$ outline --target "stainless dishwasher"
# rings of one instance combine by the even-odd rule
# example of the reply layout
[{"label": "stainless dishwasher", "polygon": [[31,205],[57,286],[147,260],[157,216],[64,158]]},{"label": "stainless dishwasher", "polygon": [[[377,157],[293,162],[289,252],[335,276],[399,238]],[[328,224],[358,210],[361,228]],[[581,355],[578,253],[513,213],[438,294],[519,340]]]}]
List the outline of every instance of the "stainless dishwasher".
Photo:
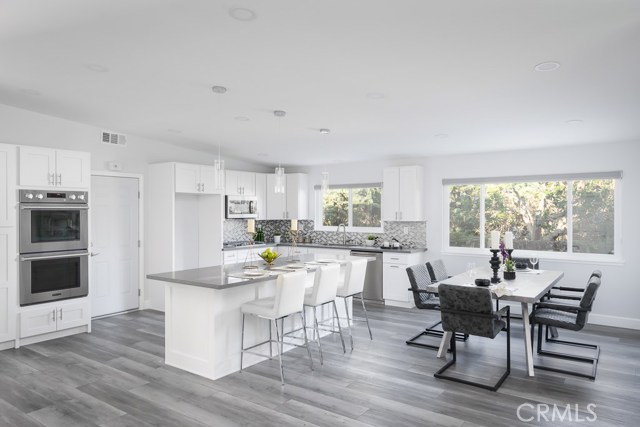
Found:
[{"label": "stainless dishwasher", "polygon": [[375,257],[375,261],[368,261],[365,279],[365,283],[363,293],[363,299],[372,301],[383,302],[383,254],[380,252],[375,252],[352,250],[349,255],[359,257]]}]

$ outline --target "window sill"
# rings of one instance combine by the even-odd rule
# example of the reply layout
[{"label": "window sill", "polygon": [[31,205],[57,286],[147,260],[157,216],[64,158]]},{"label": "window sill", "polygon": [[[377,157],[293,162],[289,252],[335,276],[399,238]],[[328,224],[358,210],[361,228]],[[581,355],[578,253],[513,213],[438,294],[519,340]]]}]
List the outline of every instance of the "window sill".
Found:
[{"label": "window sill", "polygon": [[[603,265],[622,266],[627,263],[623,258],[612,255],[578,254],[554,253],[538,251],[536,253],[541,261],[564,262],[578,264],[594,264]],[[490,257],[491,253],[489,249],[468,248],[449,248],[442,249],[442,255],[472,257],[485,256]],[[514,250],[513,256],[517,257],[528,258],[533,251],[518,250]]]}]

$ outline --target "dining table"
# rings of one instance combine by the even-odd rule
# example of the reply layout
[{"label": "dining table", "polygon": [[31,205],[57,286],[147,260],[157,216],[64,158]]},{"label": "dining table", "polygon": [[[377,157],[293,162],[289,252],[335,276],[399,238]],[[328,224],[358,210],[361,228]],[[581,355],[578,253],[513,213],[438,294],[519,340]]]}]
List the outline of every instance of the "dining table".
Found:
[{"label": "dining table", "polygon": [[[526,363],[528,376],[534,377],[533,356],[533,344],[530,332],[530,324],[529,317],[530,311],[529,306],[541,300],[544,295],[564,277],[564,273],[560,271],[527,269],[517,270],[515,280],[509,280],[501,279],[500,283],[490,285],[489,287],[492,291],[492,296],[500,301],[509,302],[517,302],[521,303],[523,333],[525,347]],[[487,279],[493,276],[492,269],[488,268],[476,268],[429,285],[428,290],[437,293],[438,284],[447,284],[465,286],[475,286],[475,279]],[[450,341],[452,332],[444,332],[437,355],[438,359],[445,357]]]}]

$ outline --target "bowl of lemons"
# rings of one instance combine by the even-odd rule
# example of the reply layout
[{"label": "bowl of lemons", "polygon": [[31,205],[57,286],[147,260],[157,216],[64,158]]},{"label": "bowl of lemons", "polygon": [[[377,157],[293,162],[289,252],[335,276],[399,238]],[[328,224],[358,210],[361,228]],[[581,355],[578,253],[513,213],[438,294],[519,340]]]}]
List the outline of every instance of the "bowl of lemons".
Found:
[{"label": "bowl of lemons", "polygon": [[271,267],[273,263],[280,255],[280,254],[270,248],[266,248],[263,252],[259,253],[259,256],[267,263],[268,267]]}]

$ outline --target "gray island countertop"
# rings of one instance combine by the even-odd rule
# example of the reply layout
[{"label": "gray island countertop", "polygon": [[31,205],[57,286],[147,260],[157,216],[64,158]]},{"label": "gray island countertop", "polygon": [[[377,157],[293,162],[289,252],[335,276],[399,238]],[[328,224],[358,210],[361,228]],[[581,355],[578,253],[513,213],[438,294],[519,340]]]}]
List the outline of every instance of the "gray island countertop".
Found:
[{"label": "gray island countertop", "polygon": [[[277,267],[282,267],[291,264],[298,264],[330,259],[326,254],[306,254],[295,257],[286,257],[282,256],[274,262],[272,270],[266,270],[264,261],[258,258],[253,264],[258,266],[258,270],[268,272],[262,276],[248,277],[244,272],[243,263],[183,270],[162,273],[148,274],[147,278],[153,280],[202,287],[217,290],[221,290],[245,285],[273,280],[280,274],[289,272],[285,270],[278,270]],[[305,264],[306,271],[313,271],[322,264]],[[344,259],[336,259],[336,262],[343,263],[352,259],[362,259],[362,257],[352,257],[348,256]],[[248,271],[257,271],[253,269]]]}]

